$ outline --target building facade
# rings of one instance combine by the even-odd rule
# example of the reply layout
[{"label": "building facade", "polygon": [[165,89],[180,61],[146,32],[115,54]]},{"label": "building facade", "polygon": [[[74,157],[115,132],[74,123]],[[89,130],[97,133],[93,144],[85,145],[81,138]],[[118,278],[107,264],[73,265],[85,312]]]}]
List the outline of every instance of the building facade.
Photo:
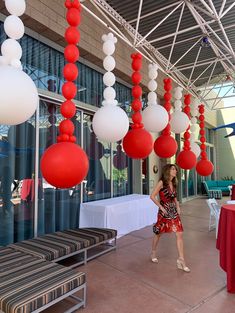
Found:
[{"label": "building facade", "polygon": [[[103,57],[101,36],[109,31],[84,10],[82,14],[82,21],[80,26],[81,38],[79,46],[81,56],[78,63],[79,75],[76,82],[78,89],[76,100],[77,113],[73,119],[77,141],[88,154],[90,166],[89,172],[82,184],[70,189],[57,189],[45,182],[40,171],[40,158],[46,148],[56,142],[59,122],[62,118],[60,111],[60,105],[63,101],[61,94],[61,88],[64,81],[62,71],[65,61],[63,55],[65,43],[63,36],[67,25],[65,18],[64,1],[28,0],[26,12],[22,18],[26,27],[26,34],[20,41],[23,51],[22,61],[23,69],[34,81],[38,89],[40,97],[40,104],[35,114],[25,123],[15,126],[0,125],[1,146],[0,163],[1,187],[0,235],[0,245],[4,245],[42,234],[79,226],[79,206],[81,202],[120,196],[132,193],[150,193],[160,176],[162,166],[167,162],[176,162],[174,157],[170,160],[160,159],[153,153],[145,160],[132,160],[127,157],[123,160],[117,160],[117,151],[121,146],[121,141],[113,145],[98,141],[92,129],[92,116],[101,105],[104,88],[102,78],[103,71],[102,64]],[[129,114],[131,113],[131,64],[130,55],[134,51],[119,39],[115,52],[116,66],[115,72],[117,79],[115,86],[119,105]],[[194,170],[181,172],[179,195],[180,201],[201,194],[201,178]],[[216,164],[216,137],[211,128],[216,126],[216,113],[206,112],[207,132],[207,150],[209,158]],[[144,59],[142,72],[143,76],[142,83],[144,92],[147,93],[148,74],[148,63]],[[3,28],[3,23],[6,13],[3,2],[1,6],[0,42],[6,38]],[[158,94],[160,102],[164,92],[162,80],[166,77],[163,73],[159,72],[158,79]],[[179,136],[177,140],[180,148],[183,139]],[[217,169],[210,178],[216,178]],[[155,139],[158,134],[152,134]]]}]

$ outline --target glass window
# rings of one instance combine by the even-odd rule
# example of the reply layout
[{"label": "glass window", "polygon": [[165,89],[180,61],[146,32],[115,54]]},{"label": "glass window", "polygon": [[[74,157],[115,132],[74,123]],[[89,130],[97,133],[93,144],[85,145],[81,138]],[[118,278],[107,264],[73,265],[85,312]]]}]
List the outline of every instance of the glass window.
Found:
[{"label": "glass window", "polygon": [[126,195],[131,193],[132,189],[132,182],[131,175],[132,171],[131,164],[131,159],[127,157],[127,156],[123,150],[122,147],[121,141],[120,141],[116,143],[116,148],[114,143],[113,156],[113,168],[112,166],[113,172],[113,195],[114,197]]},{"label": "glass window", "polygon": [[83,127],[84,149],[88,155],[89,161],[89,171],[86,180],[84,191],[83,200],[84,202],[89,201],[97,200],[111,197],[111,151],[110,144],[103,142],[99,141],[96,136],[92,129],[92,115],[84,114],[83,117]]},{"label": "glass window", "polygon": [[0,244],[3,245],[33,237],[34,231],[33,227],[34,211],[34,185],[35,140],[35,115],[31,119],[24,123],[14,126],[1,125],[0,128],[0,190]]}]

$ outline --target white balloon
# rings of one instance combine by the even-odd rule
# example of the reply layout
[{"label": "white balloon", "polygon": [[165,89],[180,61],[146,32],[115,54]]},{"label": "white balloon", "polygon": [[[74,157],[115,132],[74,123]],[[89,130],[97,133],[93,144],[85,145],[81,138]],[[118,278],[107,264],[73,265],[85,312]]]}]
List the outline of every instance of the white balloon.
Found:
[{"label": "white balloon", "polygon": [[116,63],[114,58],[111,56],[106,56],[103,61],[103,66],[106,71],[112,71],[115,67]]},{"label": "white balloon", "polygon": [[5,0],[5,4],[6,8],[10,14],[17,15],[15,16],[20,16],[25,12],[26,6],[25,0]]},{"label": "white balloon", "polygon": [[106,87],[103,92],[103,95],[104,99],[109,100],[114,100],[116,96],[116,92],[114,88],[112,87]]},{"label": "white balloon", "polygon": [[5,65],[9,64],[8,63],[8,61],[6,57],[2,56],[0,56],[0,66]]},{"label": "white balloon", "polygon": [[21,46],[16,40],[12,39],[7,39],[2,43],[1,48],[1,52],[4,57],[8,60],[8,65],[12,59],[20,59],[22,55],[22,50]]},{"label": "white balloon", "polygon": [[148,83],[148,89],[151,91],[155,91],[157,88],[157,82],[154,80],[150,80]]},{"label": "white balloon", "polygon": [[108,106],[106,105],[111,106],[116,106],[118,103],[118,101],[114,99],[115,100],[103,100],[102,103],[103,106]]},{"label": "white balloon", "polygon": [[34,83],[30,77],[24,72],[11,66],[1,66],[0,69],[0,124],[11,125],[16,125],[24,122],[28,120],[34,113],[37,107],[39,99],[37,89]]},{"label": "white balloon", "polygon": [[197,130],[197,126],[194,124],[193,123],[190,127],[190,129],[193,133],[194,132]]},{"label": "white balloon", "polygon": [[116,81],[115,75],[111,72],[106,72],[103,77],[103,83],[107,86],[111,86],[115,84],[115,79]]},{"label": "white balloon", "polygon": [[190,122],[188,116],[184,112],[178,111],[174,111],[176,112],[172,113],[170,121],[171,129],[172,132],[177,133],[181,133],[185,131],[188,127]]},{"label": "white balloon", "polygon": [[197,116],[198,114],[198,110],[196,109],[191,109],[191,115],[193,116]]},{"label": "white balloon", "polygon": [[175,89],[175,91],[174,95],[175,99],[177,99],[178,100],[182,98],[182,91],[178,89]]},{"label": "white balloon", "polygon": [[101,108],[94,114],[92,125],[93,129],[97,137],[101,140],[107,142],[116,142],[120,140],[125,136],[128,131],[129,127],[129,120],[124,110],[117,106],[113,107],[114,106],[105,106]]},{"label": "white balloon", "polygon": [[111,55],[113,54],[115,50],[115,46],[113,42],[110,40],[106,40],[108,41],[104,42],[103,47],[103,52],[107,55]]},{"label": "white balloon", "polygon": [[157,101],[157,97],[156,93],[151,91],[151,92],[148,93],[148,102],[151,103],[156,103]]},{"label": "white balloon", "polygon": [[144,125],[145,129],[152,132],[159,132],[165,128],[167,126],[169,119],[168,113],[164,107],[160,105],[156,104],[155,105],[151,105],[144,109],[144,111],[142,113],[142,118]]},{"label": "white balloon", "polygon": [[191,123],[194,124],[198,123],[197,122],[197,118],[196,117],[192,117],[191,119]]},{"label": "white balloon", "polygon": [[24,30],[24,25],[20,18],[14,15],[11,15],[7,17],[4,22],[4,29],[7,36],[13,39],[19,39],[23,37],[25,29]]},{"label": "white balloon", "polygon": [[156,79],[158,75],[158,73],[155,69],[151,69],[150,71],[149,69],[148,75],[150,79]]},{"label": "white balloon", "polygon": [[17,59],[13,59],[12,61],[11,59],[10,65],[18,69],[22,70],[23,67],[22,66],[21,61]]},{"label": "white balloon", "polygon": [[201,150],[198,144],[194,142],[190,142],[191,150],[196,156],[198,158],[201,152]]}]

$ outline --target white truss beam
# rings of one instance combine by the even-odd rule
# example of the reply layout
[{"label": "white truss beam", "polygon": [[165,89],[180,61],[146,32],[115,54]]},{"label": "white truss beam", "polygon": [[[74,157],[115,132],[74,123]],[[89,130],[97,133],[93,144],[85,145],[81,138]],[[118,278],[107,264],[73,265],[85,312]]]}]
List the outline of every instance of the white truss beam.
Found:
[{"label": "white truss beam", "polygon": [[146,38],[160,26],[163,22],[177,10],[184,2],[183,1],[181,2],[169,13],[158,23],[140,40],[137,44],[137,48],[145,39],[146,41]]},{"label": "white truss beam", "polygon": [[139,6],[138,15],[136,23],[136,30],[134,40],[134,46],[136,43],[138,33],[139,25],[141,13],[143,2],[143,0],[140,0]]}]

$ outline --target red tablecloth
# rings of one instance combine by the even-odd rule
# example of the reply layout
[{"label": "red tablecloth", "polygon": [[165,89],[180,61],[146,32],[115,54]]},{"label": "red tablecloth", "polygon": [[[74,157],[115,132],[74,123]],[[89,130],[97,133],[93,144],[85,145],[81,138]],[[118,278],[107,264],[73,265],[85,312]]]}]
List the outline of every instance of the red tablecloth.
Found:
[{"label": "red tablecloth", "polygon": [[218,250],[219,248],[220,254],[220,265],[225,272],[226,270],[227,276],[227,291],[235,294],[235,205],[232,204],[222,205],[220,215],[218,233],[217,241],[216,246]]}]

